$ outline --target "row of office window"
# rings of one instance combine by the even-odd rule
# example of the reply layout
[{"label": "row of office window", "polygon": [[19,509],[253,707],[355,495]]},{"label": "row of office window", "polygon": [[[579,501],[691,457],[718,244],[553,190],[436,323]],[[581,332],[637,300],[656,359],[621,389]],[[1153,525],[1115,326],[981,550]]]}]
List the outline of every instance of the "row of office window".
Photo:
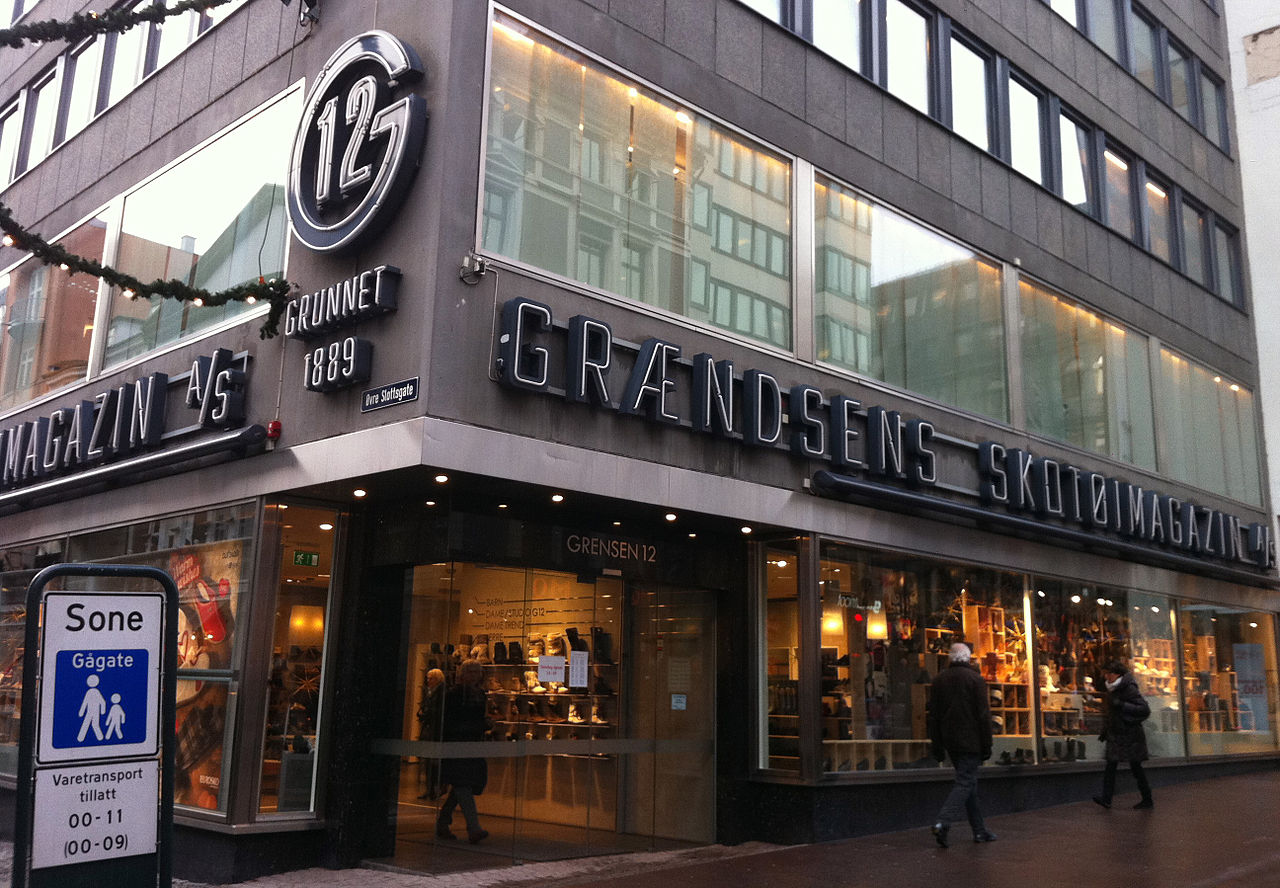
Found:
[{"label": "row of office window", "polygon": [[[0,188],[38,164],[57,147],[83,130],[97,115],[132,91],[142,80],[177,57],[191,43],[243,4],[245,0],[234,1],[199,13],[191,10],[156,23],[144,23],[123,32],[96,36],[75,45],[47,67],[0,110]],[[121,8],[139,9],[152,4],[153,0],[144,0]],[[21,15],[21,0],[17,0],[16,15]],[[175,6],[178,0],[167,0],[168,6]]]},{"label": "row of office window", "polygon": [[[1006,329],[1003,275],[1016,272],[793,158],[775,152],[675,101],[642,86],[499,12],[492,33],[480,242],[486,252],[849,372],[862,375],[1250,503],[1261,502],[1254,393],[1151,339],[1019,275],[1018,330]],[[812,289],[801,290],[789,261],[795,237],[812,246]],[[576,160],[589,144],[599,163],[588,180]],[[799,193],[812,195],[811,214],[791,206],[791,182]],[[812,331],[796,330],[795,317],[812,317]],[[727,169],[715,161],[729,153],[741,160]],[[766,182],[788,183],[786,188],[757,187]]]},{"label": "row of office window", "polygon": [[[1140,158],[939,13],[913,0],[848,0],[807,3],[803,0],[749,0],[748,5],[793,29],[841,63],[874,81],[908,105],[950,127],[955,133],[1008,163],[1015,170],[1145,249],[1229,303],[1244,306],[1237,230]],[[1225,146],[1227,128],[1223,85],[1139,9],[1125,3],[1125,15],[1150,25],[1147,59],[1134,73],[1217,143]],[[1091,22],[1100,34],[1104,17],[1097,9],[1113,9],[1112,23],[1120,22],[1118,0],[1078,0],[1086,7],[1078,21]],[[1136,25],[1116,39],[1131,41]],[[1077,0],[1065,0],[1073,9]]]},{"label": "row of office window", "polygon": [[1225,150],[1229,149],[1226,98],[1223,81],[1177,39],[1149,11],[1129,0],[1048,0],[1053,10],[1091,39],[1095,44],[1213,142]]}]

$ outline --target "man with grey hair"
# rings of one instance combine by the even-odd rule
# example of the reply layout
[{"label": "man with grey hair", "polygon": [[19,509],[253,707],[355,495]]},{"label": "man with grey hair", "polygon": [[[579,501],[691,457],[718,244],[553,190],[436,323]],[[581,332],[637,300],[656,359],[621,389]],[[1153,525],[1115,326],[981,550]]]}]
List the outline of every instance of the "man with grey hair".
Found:
[{"label": "man with grey hair", "polygon": [[996,835],[985,828],[977,797],[977,775],[982,762],[992,754],[992,727],[987,685],[979,671],[970,665],[971,649],[966,643],[956,642],[949,650],[949,664],[932,681],[927,712],[927,720],[933,755],[940,763],[949,755],[955,770],[955,782],[940,811],[931,831],[940,847],[948,848],[948,832],[952,823],[966,814],[976,843],[995,841]]}]

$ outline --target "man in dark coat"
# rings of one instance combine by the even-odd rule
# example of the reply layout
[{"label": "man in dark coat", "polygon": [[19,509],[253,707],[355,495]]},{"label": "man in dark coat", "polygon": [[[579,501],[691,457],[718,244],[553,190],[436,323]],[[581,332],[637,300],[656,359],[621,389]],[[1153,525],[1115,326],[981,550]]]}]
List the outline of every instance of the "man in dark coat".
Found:
[{"label": "man in dark coat", "polygon": [[983,761],[991,757],[992,749],[992,725],[987,685],[981,674],[970,665],[971,651],[967,644],[960,642],[951,645],[948,667],[941,671],[932,682],[927,713],[928,728],[934,756],[940,763],[949,755],[955,770],[955,782],[932,828],[933,834],[940,847],[947,848],[950,824],[966,814],[976,842],[991,842],[997,837],[985,828],[977,797],[977,775]]},{"label": "man in dark coat", "polygon": [[[462,808],[470,842],[474,844],[487,837],[489,833],[480,826],[474,797],[482,793],[487,783],[487,761],[484,757],[446,758],[441,764],[440,781],[451,788],[437,815],[436,833],[439,838],[452,840],[456,838],[451,829],[452,813],[458,807]],[[458,667],[457,684],[446,692],[444,700],[442,738],[446,743],[483,740],[489,727],[487,712],[487,696],[482,686],[483,666],[478,660],[468,659]]]},{"label": "man in dark coat", "polygon": [[1098,737],[1105,745],[1105,764],[1103,794],[1092,799],[1106,809],[1111,807],[1118,765],[1122,761],[1128,761],[1141,795],[1141,800],[1133,807],[1137,809],[1153,809],[1152,792],[1140,762],[1150,758],[1142,723],[1150,714],[1149,706],[1139,691],[1135,678],[1120,661],[1113,661],[1104,667],[1106,694],[1103,732]]}]

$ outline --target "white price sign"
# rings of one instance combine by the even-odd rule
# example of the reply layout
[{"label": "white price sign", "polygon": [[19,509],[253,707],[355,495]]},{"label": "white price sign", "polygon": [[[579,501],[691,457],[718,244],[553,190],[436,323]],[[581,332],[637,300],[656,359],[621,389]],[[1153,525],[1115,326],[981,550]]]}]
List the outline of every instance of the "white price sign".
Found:
[{"label": "white price sign", "polygon": [[38,770],[35,775],[33,844],[31,862],[32,869],[155,853],[158,845],[157,802],[159,787],[159,763],[154,760]]}]

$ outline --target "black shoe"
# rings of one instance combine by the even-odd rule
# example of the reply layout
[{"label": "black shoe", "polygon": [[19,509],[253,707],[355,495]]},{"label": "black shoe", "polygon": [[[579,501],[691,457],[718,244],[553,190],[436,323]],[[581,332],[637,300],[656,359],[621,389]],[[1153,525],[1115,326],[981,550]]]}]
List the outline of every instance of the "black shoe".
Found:
[{"label": "black shoe", "polygon": [[1134,810],[1145,809],[1152,809],[1154,806],[1153,799],[1147,798],[1142,800],[1133,806]]},{"label": "black shoe", "polygon": [[444,840],[456,840],[457,836],[446,826],[442,826],[438,825],[435,832],[437,837]]},{"label": "black shoe", "polygon": [[1106,809],[1111,809],[1111,801],[1100,796],[1095,796],[1091,799],[1096,803]]},{"label": "black shoe", "polygon": [[997,840],[997,835],[987,830],[982,831],[974,834],[974,843],[985,843]]},{"label": "black shoe", "polygon": [[937,842],[940,847],[944,848],[948,848],[948,838],[949,826],[937,823],[931,827],[931,831]]}]

